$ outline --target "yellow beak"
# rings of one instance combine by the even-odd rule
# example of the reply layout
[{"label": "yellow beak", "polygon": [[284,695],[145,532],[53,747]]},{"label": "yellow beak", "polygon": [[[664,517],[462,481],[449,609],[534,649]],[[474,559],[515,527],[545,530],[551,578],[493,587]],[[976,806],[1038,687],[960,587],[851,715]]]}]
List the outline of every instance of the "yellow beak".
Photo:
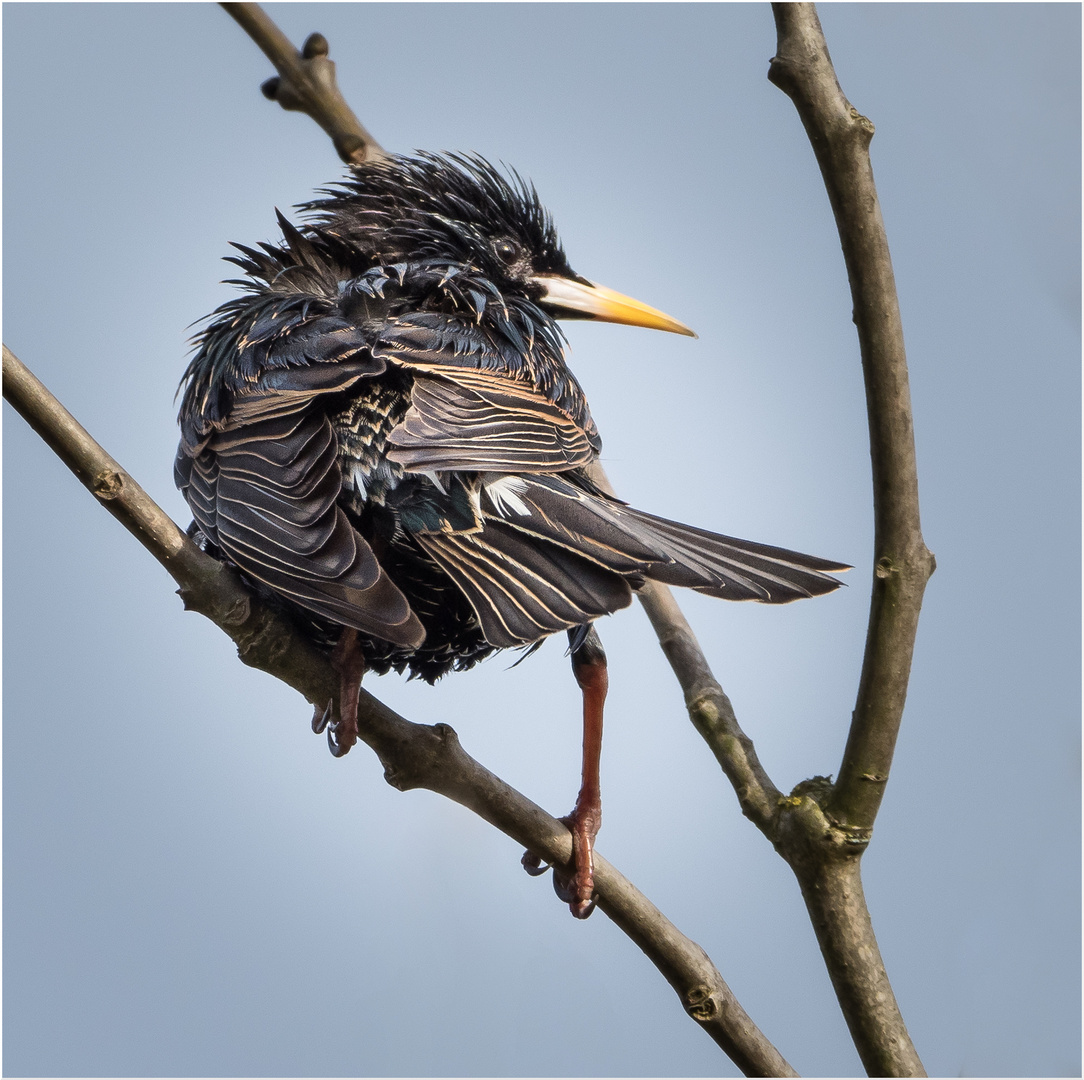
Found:
[{"label": "yellow beak", "polygon": [[666,314],[641,302],[595,283],[584,284],[565,277],[540,275],[530,280],[544,289],[543,303],[598,320],[663,330],[697,338],[694,331]]}]

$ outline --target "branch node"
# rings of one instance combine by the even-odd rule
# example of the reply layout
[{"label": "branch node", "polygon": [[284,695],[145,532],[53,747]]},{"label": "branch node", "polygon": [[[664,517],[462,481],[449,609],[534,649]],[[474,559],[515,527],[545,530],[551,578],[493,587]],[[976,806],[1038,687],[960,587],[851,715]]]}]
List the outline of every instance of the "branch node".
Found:
[{"label": "branch node", "polygon": [[243,625],[249,618],[251,613],[251,603],[247,597],[243,597],[231,604],[219,617],[220,623],[230,626],[238,627]]},{"label": "branch node", "polygon": [[384,767],[384,778],[387,784],[401,792],[405,792],[419,786],[418,782],[409,768],[404,767],[379,753],[380,758]]},{"label": "branch node", "polygon": [[460,743],[457,732],[451,725],[443,722],[439,722],[432,726],[432,731],[437,737],[447,748],[452,750],[459,749]]},{"label": "branch node", "polygon": [[775,86],[790,96],[796,84],[795,68],[791,62],[777,54],[771,58],[767,78]]},{"label": "branch node", "polygon": [[284,110],[309,112],[309,102],[307,97],[296,87],[292,81],[279,76],[275,76],[262,83],[260,88],[265,97],[278,103]]},{"label": "branch node", "polygon": [[119,472],[107,469],[100,472],[95,476],[92,482],[92,490],[95,496],[104,501],[109,501],[118,497],[121,493],[123,486],[123,477]]},{"label": "branch node", "polygon": [[720,720],[720,712],[715,699],[715,693],[711,688],[700,693],[687,704],[688,711],[696,724],[713,730]]},{"label": "branch node", "polygon": [[696,1021],[705,1022],[715,1019],[719,1015],[720,1007],[712,988],[702,983],[689,989],[684,995],[683,1003],[689,1015]]},{"label": "branch node", "polygon": [[335,145],[343,160],[359,164],[367,159],[369,152],[368,145],[363,138],[350,134],[345,134],[337,138]]},{"label": "branch node", "polygon": [[309,60],[319,57],[326,57],[329,53],[329,44],[325,36],[318,32],[313,32],[308,37],[304,43],[302,50],[302,58]]},{"label": "branch node", "polygon": [[861,114],[852,104],[849,109],[849,113],[851,120],[855,122],[856,127],[866,147],[870,144],[875,133],[875,126],[867,117]]},{"label": "branch node", "polygon": [[[790,863],[802,851],[816,850],[827,855],[843,853],[849,858],[862,853],[868,845],[872,836],[872,827],[851,825],[839,822],[826,811],[823,804],[833,792],[831,777],[816,776],[798,783],[789,796],[780,797],[777,804],[781,812],[797,829],[787,831],[792,841],[797,841],[797,848],[790,841],[778,849]],[[870,777],[866,778],[885,783],[886,778]]]}]

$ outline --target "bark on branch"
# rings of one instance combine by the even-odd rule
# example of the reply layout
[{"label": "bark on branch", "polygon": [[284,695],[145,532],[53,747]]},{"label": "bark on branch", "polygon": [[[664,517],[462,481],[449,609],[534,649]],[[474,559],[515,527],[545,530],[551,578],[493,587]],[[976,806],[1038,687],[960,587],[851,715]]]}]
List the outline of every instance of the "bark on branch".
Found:
[{"label": "bark on branch", "polygon": [[[3,395],[102,504],[141,542],[174,578],[185,606],[207,616],[236,642],[241,660],[286,682],[321,707],[338,695],[339,679],[326,654],[315,648],[288,622],[250,593],[232,570],[203,553],[7,348],[3,345]],[[571,856],[571,837],[566,826],[487,770],[463,750],[455,732],[448,724],[422,725],[406,720],[362,689],[358,713],[361,738],[379,755],[388,782],[403,791],[421,786],[461,803],[552,865],[567,866]],[[646,954],[678,994],[686,1011],[748,1076],[793,1076],[797,1075],[750,1019],[703,949],[685,936],[620,873],[596,853],[596,885],[599,906]]]},{"label": "bark on branch", "polygon": [[836,219],[850,283],[866,388],[874,494],[875,538],[873,592],[865,655],[853,723],[836,784],[826,807],[835,821],[859,833],[871,830],[884,791],[903,711],[923,591],[936,565],[921,536],[916,462],[906,356],[892,265],[868,150],[875,128],[850,103],[839,86],[813,3],[773,3],[779,38],[776,56],[772,59],[768,78],[792,98],[812,143]]}]

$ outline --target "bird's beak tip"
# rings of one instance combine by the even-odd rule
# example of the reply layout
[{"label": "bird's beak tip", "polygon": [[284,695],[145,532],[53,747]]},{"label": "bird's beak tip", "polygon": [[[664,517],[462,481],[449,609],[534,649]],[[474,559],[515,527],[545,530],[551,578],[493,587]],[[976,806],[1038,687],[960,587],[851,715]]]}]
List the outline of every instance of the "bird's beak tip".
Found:
[{"label": "bird's beak tip", "polygon": [[561,276],[539,276],[535,281],[545,289],[544,301],[558,308],[604,321],[667,331],[694,338],[698,336],[694,331],[670,316],[637,300],[595,283],[587,284]]}]

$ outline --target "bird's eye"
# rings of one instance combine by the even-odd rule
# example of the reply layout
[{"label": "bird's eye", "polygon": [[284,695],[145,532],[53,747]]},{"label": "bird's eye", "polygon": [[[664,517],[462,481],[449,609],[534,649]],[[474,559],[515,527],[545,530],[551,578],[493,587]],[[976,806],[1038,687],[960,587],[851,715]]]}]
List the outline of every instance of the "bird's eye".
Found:
[{"label": "bird's eye", "polygon": [[519,248],[513,241],[505,239],[496,240],[493,246],[494,252],[501,261],[507,265],[510,265],[516,261],[519,255]]}]

